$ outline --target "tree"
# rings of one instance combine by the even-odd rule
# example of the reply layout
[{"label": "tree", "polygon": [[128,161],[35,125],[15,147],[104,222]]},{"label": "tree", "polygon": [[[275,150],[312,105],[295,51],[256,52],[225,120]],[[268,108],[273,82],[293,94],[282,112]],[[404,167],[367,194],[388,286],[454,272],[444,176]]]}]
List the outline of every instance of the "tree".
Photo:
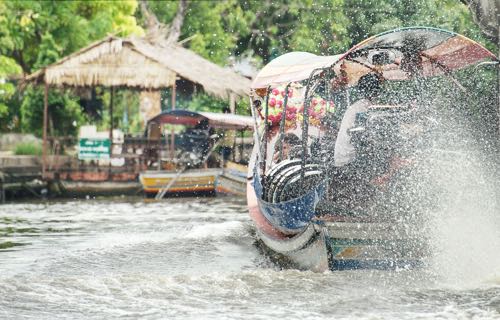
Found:
[{"label": "tree", "polygon": [[344,0],[344,11],[350,21],[348,28],[349,36],[352,40],[351,45],[358,43],[368,37],[379,33],[388,30],[401,27],[420,26],[424,26],[440,28],[459,33],[481,42],[491,48],[492,44],[485,39],[481,34],[479,28],[475,25],[469,12],[466,6],[456,0],[382,0],[378,1],[368,0]]},{"label": "tree", "polygon": [[[221,65],[226,65],[228,58],[233,54],[238,39],[241,33],[247,32],[246,17],[243,13],[236,0],[214,2],[210,1],[191,1],[185,10],[185,16],[182,24],[180,28],[180,41],[186,41],[184,45],[204,57],[212,61]],[[165,1],[147,1],[148,5],[161,23],[168,25],[175,25],[174,20],[178,11],[179,2]],[[136,14],[140,20],[144,20],[145,17],[140,13]]]},{"label": "tree", "polygon": [[307,51],[322,55],[332,55],[347,49],[349,41],[346,27],[349,23],[342,10],[343,0],[321,0],[317,1],[305,0],[286,0],[278,2],[268,0],[263,2],[247,1],[241,0],[241,6],[243,11],[248,13],[249,32],[238,41],[238,52],[252,50],[266,63],[274,57],[290,51]]},{"label": "tree", "polygon": [[[17,65],[13,59],[0,55],[0,124],[2,119],[7,119],[9,113],[9,109],[8,104],[15,92],[15,88],[14,84],[8,81],[8,77],[14,75],[19,75],[21,72],[21,68]],[[0,130],[5,128],[0,127]]]},{"label": "tree", "polygon": [[[58,60],[60,58],[71,53],[111,32],[124,35],[132,33],[141,33],[142,29],[137,24],[133,15],[137,6],[137,2],[132,0],[120,1],[0,1],[0,56],[4,61],[7,56],[16,70],[28,74]],[[18,95],[20,102],[13,101],[7,102],[8,113],[0,113],[0,128],[4,129],[10,126],[10,122],[15,116],[21,118],[20,125],[25,130],[33,131],[39,129],[43,122],[34,121],[43,108],[43,104],[39,104],[40,100],[33,98],[40,96],[39,88],[34,88],[26,95]],[[61,129],[69,128],[58,115],[71,115],[75,121],[81,118],[81,110],[75,107],[76,97],[65,92],[60,99],[51,99],[63,105],[58,107],[62,112],[54,112],[50,115],[54,117],[52,122]],[[28,104],[25,99],[30,99]],[[0,78],[4,76],[0,72]],[[21,104],[20,108],[15,106]]]}]

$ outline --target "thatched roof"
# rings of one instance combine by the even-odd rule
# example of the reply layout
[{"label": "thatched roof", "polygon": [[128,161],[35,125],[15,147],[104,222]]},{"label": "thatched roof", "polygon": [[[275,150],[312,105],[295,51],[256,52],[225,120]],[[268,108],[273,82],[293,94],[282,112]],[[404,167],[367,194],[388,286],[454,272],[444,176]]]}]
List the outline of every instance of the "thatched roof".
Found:
[{"label": "thatched roof", "polygon": [[30,75],[25,79],[29,82],[44,82],[56,86],[70,86],[83,87],[100,85],[105,86],[117,86],[144,89],[158,89],[172,86],[177,76],[202,86],[207,93],[225,99],[232,93],[242,97],[248,94],[250,86],[250,80],[228,69],[219,66],[176,44],[164,47],[152,44],[142,39],[130,38],[124,39],[111,36],[86,47]]}]

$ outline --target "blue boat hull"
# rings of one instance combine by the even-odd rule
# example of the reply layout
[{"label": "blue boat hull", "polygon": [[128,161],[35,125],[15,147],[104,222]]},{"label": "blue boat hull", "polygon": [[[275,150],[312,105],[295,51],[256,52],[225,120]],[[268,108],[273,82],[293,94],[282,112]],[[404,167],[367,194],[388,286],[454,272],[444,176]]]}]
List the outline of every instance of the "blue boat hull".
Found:
[{"label": "blue boat hull", "polygon": [[297,234],[304,230],[310,223],[315,214],[315,208],[325,190],[326,182],[322,182],[312,190],[301,196],[291,200],[278,203],[272,203],[264,201],[262,197],[263,188],[260,182],[261,178],[255,173],[252,185],[258,201],[259,207],[262,213],[273,226],[282,232],[288,234]]},{"label": "blue boat hull", "polygon": [[[271,252],[273,257],[277,255],[284,257],[277,262],[286,261],[285,265],[300,269],[321,272],[328,270],[367,269],[383,269],[412,268],[421,266],[427,249],[421,244],[426,242],[417,233],[412,233],[402,225],[361,220],[351,221],[333,213],[327,216],[312,215],[308,222],[297,218],[296,214],[287,216],[296,219],[289,224],[276,218],[265,211],[268,207],[261,204],[254,189],[255,183],[249,182],[247,192],[248,203],[254,205],[250,206],[252,219],[256,222],[258,236],[266,250]],[[298,222],[305,226],[300,229],[290,230],[282,227],[293,224],[298,226]],[[282,214],[281,218],[286,220],[287,214]]]}]

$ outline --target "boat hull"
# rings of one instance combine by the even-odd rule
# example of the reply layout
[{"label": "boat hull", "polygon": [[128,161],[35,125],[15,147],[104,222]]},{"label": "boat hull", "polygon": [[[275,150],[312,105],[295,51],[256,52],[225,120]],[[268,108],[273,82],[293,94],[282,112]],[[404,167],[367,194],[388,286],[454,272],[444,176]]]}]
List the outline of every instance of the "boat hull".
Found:
[{"label": "boat hull", "polygon": [[277,262],[286,266],[304,270],[311,270],[317,272],[322,272],[329,269],[328,252],[326,245],[326,241],[325,234],[323,229],[312,224],[301,233],[295,236],[286,238],[275,238],[259,230],[257,233],[264,247]]},{"label": "boat hull", "polygon": [[155,171],[147,171],[140,174],[139,179],[145,193],[151,195],[157,194],[160,190],[166,186],[174,179],[176,180],[171,186],[166,193],[166,195],[183,194],[188,194],[215,193],[215,182],[217,178],[221,173],[221,169],[217,168],[209,168],[207,169],[188,169],[176,178],[178,174],[176,171],[167,171],[163,170]]},{"label": "boat hull", "polygon": [[324,222],[323,224],[326,234],[325,238],[329,253],[330,259],[329,258],[330,269],[336,270],[351,269],[382,269],[411,268],[421,266],[424,257],[426,253],[425,240],[415,232],[412,234],[406,226],[390,223],[364,222],[344,222]]},{"label": "boat hull", "polygon": [[414,228],[406,228],[405,225],[386,222],[374,222],[367,219],[348,219],[344,216],[332,214],[314,217],[304,229],[294,234],[283,232],[267,219],[260,207],[252,182],[250,181],[247,188],[247,198],[250,215],[256,226],[257,234],[261,244],[270,257],[280,257],[273,260],[286,266],[319,272],[330,270],[361,269],[382,269],[411,268],[421,266],[426,253],[425,240],[417,232],[413,232]]},{"label": "boat hull", "polygon": [[106,195],[134,195],[139,193],[141,189],[141,185],[136,181],[77,181],[59,180],[60,193],[67,196]]},{"label": "boat hull", "polygon": [[228,162],[222,172],[217,178],[216,183],[216,190],[217,194],[227,195],[244,196],[246,195],[247,177],[246,178],[248,169],[247,166],[239,164],[232,162]]}]

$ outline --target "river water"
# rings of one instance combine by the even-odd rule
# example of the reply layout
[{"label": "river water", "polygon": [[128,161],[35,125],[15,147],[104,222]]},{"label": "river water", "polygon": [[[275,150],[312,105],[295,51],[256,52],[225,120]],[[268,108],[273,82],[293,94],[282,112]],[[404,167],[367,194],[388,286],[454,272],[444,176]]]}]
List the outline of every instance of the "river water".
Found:
[{"label": "river water", "polygon": [[254,229],[247,215],[244,199],[212,198],[171,199],[160,202],[146,202],[142,199],[116,198],[45,202],[12,203],[0,206],[0,319],[7,319],[259,319],[500,319],[500,265],[484,252],[500,256],[500,247],[487,236],[484,243],[477,241],[476,251],[450,262],[450,274],[443,264],[417,270],[328,272],[319,274],[294,270],[282,270],[268,261],[255,246]]}]

